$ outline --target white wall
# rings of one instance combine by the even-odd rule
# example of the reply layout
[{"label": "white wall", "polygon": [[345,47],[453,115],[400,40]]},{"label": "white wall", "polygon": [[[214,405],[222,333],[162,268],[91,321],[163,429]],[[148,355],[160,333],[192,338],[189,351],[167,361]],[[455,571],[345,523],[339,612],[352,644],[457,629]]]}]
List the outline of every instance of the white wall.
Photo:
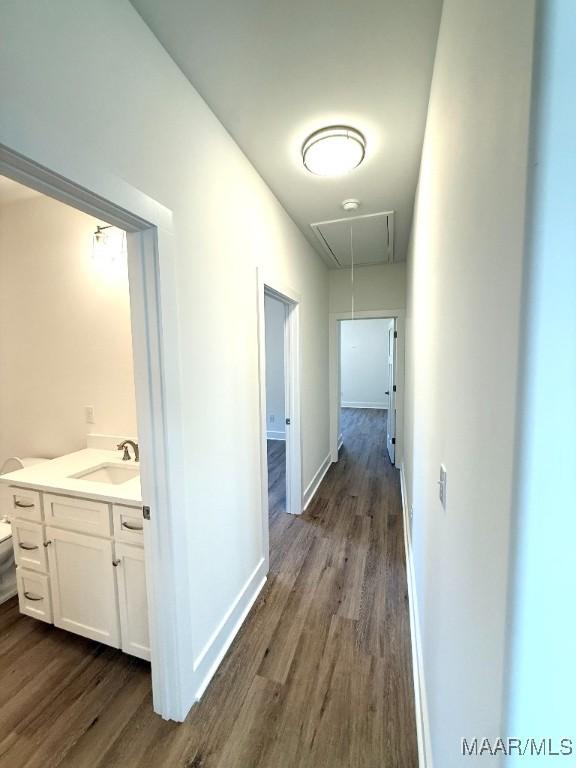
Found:
[{"label": "white wall", "polygon": [[285,392],[284,369],[284,340],[285,318],[285,305],[279,300],[265,294],[265,333],[266,355],[266,381],[267,435],[269,439],[285,439]]},{"label": "white wall", "polygon": [[181,715],[191,704],[196,695],[261,578],[265,552],[261,521],[260,442],[258,371],[256,266],[263,266],[267,281],[276,279],[301,295],[303,485],[307,485],[328,454],[327,269],[213,114],[126,0],[77,1],[2,3],[0,17],[4,42],[0,54],[0,142],[95,191],[128,202],[138,190],[173,211],[173,234],[161,233],[160,273],[163,280],[168,255],[161,245],[171,239],[177,276],[180,353],[180,385],[184,410],[173,429],[184,434],[182,457],[169,455],[171,463],[181,462],[186,484],[186,495],[173,500],[180,524],[170,543],[182,567],[188,594],[180,603],[176,640],[186,664],[180,670]]},{"label": "white wall", "polygon": [[343,407],[388,408],[389,400],[388,333],[393,324],[393,320],[383,319],[368,319],[364,320],[341,321],[341,403]]},{"label": "white wall", "polygon": [[[99,221],[42,195],[0,207],[0,466],[8,456],[38,456],[53,457],[85,447],[87,432],[131,436],[137,433],[133,375],[129,297],[126,263],[104,269],[92,259],[92,235]],[[95,424],[86,424],[84,409],[88,405],[94,406]]]},{"label": "white wall", "polygon": [[395,309],[403,309],[406,305],[406,263],[397,263],[360,267],[355,268],[353,285],[351,278],[351,269],[329,270],[330,313],[351,312],[352,292],[354,296],[354,311],[366,310]]},{"label": "white wall", "polygon": [[[502,736],[507,596],[513,480],[527,168],[527,154],[535,3],[528,0],[445,0],[438,42],[409,258],[407,326],[406,432],[405,467],[409,504],[413,509],[413,552],[432,747],[436,768],[463,766],[459,740],[464,736]],[[441,461],[447,467],[447,508],[440,507],[436,482]]]},{"label": "white wall", "polygon": [[[575,548],[576,528],[574,485],[576,473],[576,219],[574,215],[574,193],[576,181],[576,102],[574,98],[576,21],[576,7],[572,0],[551,0],[541,6],[538,23],[534,134],[530,164],[532,171],[528,226],[528,271],[525,295],[522,394],[519,404],[521,450],[518,467],[519,484],[513,537],[516,545],[511,595],[507,733],[522,737],[550,737],[558,750],[560,738],[574,738],[574,693],[576,685],[574,596],[576,592]],[[515,758],[512,765],[554,764],[554,758]],[[574,762],[574,756],[557,760],[558,764]]]}]

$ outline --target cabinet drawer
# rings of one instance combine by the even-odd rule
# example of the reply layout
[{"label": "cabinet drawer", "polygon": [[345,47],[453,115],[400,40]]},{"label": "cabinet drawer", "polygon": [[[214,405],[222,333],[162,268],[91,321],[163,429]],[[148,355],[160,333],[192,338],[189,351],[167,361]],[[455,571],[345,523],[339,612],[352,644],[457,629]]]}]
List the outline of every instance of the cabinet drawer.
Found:
[{"label": "cabinet drawer", "polygon": [[43,522],[41,497],[39,492],[32,490],[11,486],[9,489],[9,509],[12,517],[24,519],[39,522]]},{"label": "cabinet drawer", "polygon": [[44,528],[41,524],[17,519],[12,524],[13,541],[15,560],[18,567],[46,573],[48,569],[48,564],[44,533]]},{"label": "cabinet drawer", "polygon": [[52,623],[52,609],[49,585],[49,576],[38,573],[22,568],[18,568],[16,573],[18,594],[20,611],[24,614],[48,623]]},{"label": "cabinet drawer", "polygon": [[112,535],[110,505],[105,503],[78,498],[48,494],[44,494],[44,513],[46,522],[56,527],[95,535],[108,537]]},{"label": "cabinet drawer", "polygon": [[142,510],[139,508],[133,508],[120,505],[113,505],[114,536],[116,540],[143,546],[143,525]]}]

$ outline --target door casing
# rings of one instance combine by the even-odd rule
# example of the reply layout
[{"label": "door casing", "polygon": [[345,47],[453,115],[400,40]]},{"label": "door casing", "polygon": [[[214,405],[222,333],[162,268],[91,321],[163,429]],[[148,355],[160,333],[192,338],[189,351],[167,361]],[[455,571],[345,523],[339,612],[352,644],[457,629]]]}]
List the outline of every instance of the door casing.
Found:
[{"label": "door casing", "polygon": [[261,452],[261,491],[263,518],[262,522],[266,556],[269,554],[268,537],[268,473],[267,450],[266,395],[265,326],[264,295],[268,294],[281,301],[286,307],[284,350],[285,412],[291,423],[286,426],[286,511],[291,514],[300,514],[303,510],[302,474],[301,411],[301,394],[300,377],[301,363],[299,319],[301,298],[299,294],[290,287],[283,284],[272,276],[265,275],[263,268],[257,268],[258,331],[260,410]]}]

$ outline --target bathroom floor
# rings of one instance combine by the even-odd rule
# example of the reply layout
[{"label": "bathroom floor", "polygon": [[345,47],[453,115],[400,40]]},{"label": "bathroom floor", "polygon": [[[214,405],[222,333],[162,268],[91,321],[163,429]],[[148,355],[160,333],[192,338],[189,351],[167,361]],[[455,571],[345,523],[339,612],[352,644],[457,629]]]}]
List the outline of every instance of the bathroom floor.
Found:
[{"label": "bathroom floor", "polygon": [[18,614],[16,599],[0,605],[0,768],[280,768],[373,768],[377,766],[417,768],[417,755],[399,476],[388,460],[385,446],[386,412],[345,409],[342,420],[344,441],[339,463],[331,467],[306,513],[298,517],[282,514],[270,516],[270,573],[267,583],[204,696],[182,725],[165,721],[152,712],[149,664]]}]

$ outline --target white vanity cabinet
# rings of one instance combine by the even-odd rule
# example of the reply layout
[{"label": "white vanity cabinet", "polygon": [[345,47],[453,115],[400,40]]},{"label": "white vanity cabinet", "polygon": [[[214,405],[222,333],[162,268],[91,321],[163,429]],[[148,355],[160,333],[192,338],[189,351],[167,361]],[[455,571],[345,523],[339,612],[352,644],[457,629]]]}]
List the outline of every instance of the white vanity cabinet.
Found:
[{"label": "white vanity cabinet", "polygon": [[145,659],[150,660],[142,513],[141,508],[32,489],[9,487],[13,520],[13,540],[17,570],[17,581],[20,611],[25,614]]}]

